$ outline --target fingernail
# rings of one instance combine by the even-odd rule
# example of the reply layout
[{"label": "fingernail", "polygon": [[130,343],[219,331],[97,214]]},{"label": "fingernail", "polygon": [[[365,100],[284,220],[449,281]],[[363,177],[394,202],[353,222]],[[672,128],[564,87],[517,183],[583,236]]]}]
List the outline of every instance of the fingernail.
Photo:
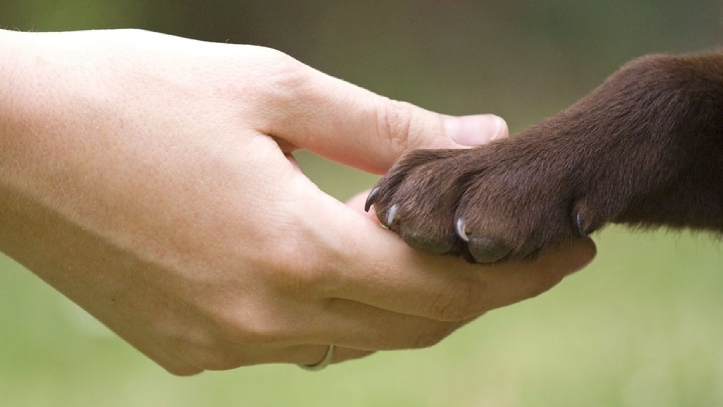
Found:
[{"label": "fingernail", "polygon": [[448,136],[458,144],[471,147],[482,145],[499,137],[506,128],[506,124],[504,120],[498,116],[490,114],[476,115],[456,117],[452,116],[445,116],[444,121],[445,129]]}]

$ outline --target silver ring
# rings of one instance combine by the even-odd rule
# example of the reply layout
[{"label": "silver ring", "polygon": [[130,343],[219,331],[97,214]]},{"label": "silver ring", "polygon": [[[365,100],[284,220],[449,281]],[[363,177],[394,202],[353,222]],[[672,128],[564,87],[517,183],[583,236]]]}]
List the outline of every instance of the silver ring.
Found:
[{"label": "silver ring", "polygon": [[335,345],[329,345],[328,349],[323,359],[317,363],[309,365],[299,364],[298,366],[303,369],[309,371],[318,371],[323,369],[327,367],[331,363],[334,356],[335,350]]}]

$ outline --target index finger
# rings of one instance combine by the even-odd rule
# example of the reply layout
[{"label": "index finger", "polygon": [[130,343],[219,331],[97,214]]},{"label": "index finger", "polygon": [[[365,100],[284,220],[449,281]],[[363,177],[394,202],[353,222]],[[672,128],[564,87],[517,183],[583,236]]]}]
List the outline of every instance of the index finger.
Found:
[{"label": "index finger", "polygon": [[299,148],[308,150],[333,161],[378,174],[385,173],[404,152],[421,148],[457,148],[480,144],[492,139],[506,137],[508,130],[505,121],[500,117],[489,114],[454,118],[426,110],[408,103],[392,100],[355,85],[325,74],[282,54],[276,54],[276,58],[270,66],[274,66],[274,74],[268,75],[260,81],[267,109],[262,110],[267,116],[257,130],[285,141]]}]

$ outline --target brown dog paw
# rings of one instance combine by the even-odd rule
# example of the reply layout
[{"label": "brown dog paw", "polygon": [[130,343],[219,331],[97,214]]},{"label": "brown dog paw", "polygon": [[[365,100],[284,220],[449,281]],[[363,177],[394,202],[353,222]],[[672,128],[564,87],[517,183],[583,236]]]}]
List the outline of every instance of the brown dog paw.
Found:
[{"label": "brown dog paw", "polygon": [[430,253],[444,253],[462,256],[473,262],[490,263],[534,257],[541,249],[584,236],[610,222],[647,227],[666,226],[676,228],[688,227],[723,232],[723,158],[723,52],[687,57],[654,56],[638,59],[625,66],[590,94],[568,109],[509,140],[501,140],[479,148],[463,150],[420,150],[404,156],[377,185],[367,201],[367,209],[373,204],[381,223],[399,234],[411,246]]},{"label": "brown dog paw", "polygon": [[553,246],[591,232],[602,221],[587,210],[586,197],[580,196],[568,174],[550,166],[550,162],[539,156],[517,140],[507,140],[474,150],[421,150],[405,156],[373,190],[367,201],[367,208],[373,205],[382,224],[399,234],[410,246],[429,253],[458,255],[478,263],[492,263],[533,257],[544,247]]}]

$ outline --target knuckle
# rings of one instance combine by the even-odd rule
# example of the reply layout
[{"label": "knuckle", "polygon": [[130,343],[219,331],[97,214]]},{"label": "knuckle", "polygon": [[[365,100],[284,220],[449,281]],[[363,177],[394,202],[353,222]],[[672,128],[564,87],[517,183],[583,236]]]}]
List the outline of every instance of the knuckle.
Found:
[{"label": "knuckle", "polygon": [[285,267],[280,268],[277,277],[281,288],[298,295],[304,295],[317,296],[324,286],[329,285],[329,281],[334,279],[334,275],[333,271],[330,267],[320,264],[315,256],[309,256],[313,258],[305,258],[305,256],[297,256],[296,262],[287,262]]},{"label": "knuckle", "polygon": [[220,353],[223,352],[222,347],[222,343],[219,338],[208,326],[184,328],[183,324],[174,324],[166,326],[156,326],[156,331],[155,342],[170,354],[193,365],[187,369],[185,366],[164,366],[169,372],[175,375],[187,375],[197,373],[199,371],[194,371],[194,367],[205,370],[216,365],[218,360],[222,359]]},{"label": "knuckle", "polygon": [[[248,364],[238,344],[232,341],[227,340],[227,336],[219,335],[206,335],[204,339],[197,338],[185,338],[185,341],[177,347],[177,351],[183,358],[193,365],[203,370],[230,370]],[[191,372],[188,374],[195,374]]]},{"label": "knuckle", "polygon": [[295,264],[292,266],[273,268],[268,268],[275,271],[273,278],[276,290],[282,295],[288,298],[312,298],[319,297],[320,285],[324,279],[324,270],[319,268],[314,267],[310,264]]},{"label": "knuckle", "polygon": [[244,344],[261,345],[273,344],[285,340],[289,335],[285,333],[285,330],[272,321],[258,321],[255,323],[248,323],[244,326],[242,331],[236,335],[236,340]]},{"label": "knuckle", "polygon": [[274,306],[262,305],[257,306],[245,303],[230,307],[218,322],[219,333],[225,342],[236,346],[251,345],[273,345],[291,339],[296,332],[299,325],[292,316],[280,317],[281,313]]},{"label": "knuckle", "polygon": [[[249,353],[249,349],[256,348],[263,348],[268,345],[276,345],[289,339],[292,333],[288,328],[289,324],[282,324],[266,315],[251,311],[247,316],[233,316],[228,315],[219,319],[217,329],[213,330],[214,334],[202,340],[186,339],[186,342],[179,347],[179,353],[192,364],[204,370],[218,371],[223,370],[228,370],[255,363],[253,355]],[[248,314],[245,312],[237,314]]]},{"label": "knuckle", "polygon": [[391,100],[383,97],[376,110],[377,114],[377,131],[381,140],[388,140],[395,152],[400,153],[407,150],[409,146],[413,127],[414,115],[414,108],[409,103]]},{"label": "knuckle", "polygon": [[193,364],[202,368],[205,370],[214,371],[230,370],[241,366],[242,364],[233,357],[208,350],[203,351],[197,350],[191,355],[190,359]]},{"label": "knuckle", "polygon": [[261,90],[269,96],[278,98],[282,97],[296,100],[298,92],[305,89],[308,81],[308,74],[309,68],[301,62],[282,52],[273,49],[263,48],[259,52],[258,59],[256,62],[257,84]]},{"label": "knuckle", "polygon": [[[235,101],[242,101],[246,104],[251,102],[259,106],[280,110],[288,104],[298,103],[299,98],[309,88],[309,67],[283,52],[271,48],[252,46],[236,46],[232,48],[226,48],[220,59],[212,59],[216,64],[214,68],[218,73],[216,78],[211,78],[218,86],[214,87],[217,95],[230,98]],[[201,79],[208,81],[207,75],[202,75]]]},{"label": "knuckle", "polygon": [[339,256],[333,248],[329,248],[324,237],[318,236],[318,232],[309,228],[300,228],[294,231],[287,230],[283,245],[277,249],[275,255],[270,258],[259,260],[264,262],[264,267],[274,272],[269,273],[276,287],[289,297],[301,297],[317,299],[330,297],[342,284],[342,275],[338,272]]},{"label": "knuckle", "polygon": [[195,343],[190,342],[181,347],[179,351],[182,356],[193,365],[205,370],[225,370],[232,369],[239,366],[234,359],[229,356],[217,342],[213,342]]}]

